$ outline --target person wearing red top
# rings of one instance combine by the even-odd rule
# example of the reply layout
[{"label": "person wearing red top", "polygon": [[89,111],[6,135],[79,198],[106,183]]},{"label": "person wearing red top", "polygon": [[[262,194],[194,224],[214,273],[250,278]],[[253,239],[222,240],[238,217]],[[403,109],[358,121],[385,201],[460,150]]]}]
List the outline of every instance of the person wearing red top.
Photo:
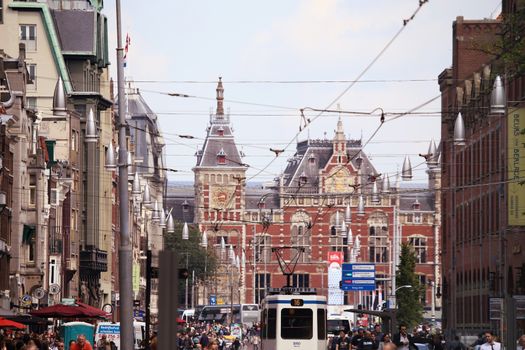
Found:
[{"label": "person wearing red top", "polygon": [[93,350],[93,349],[90,343],[86,339],[85,335],[81,334],[77,337],[77,341],[76,344],[72,344],[70,348],[70,350]]}]

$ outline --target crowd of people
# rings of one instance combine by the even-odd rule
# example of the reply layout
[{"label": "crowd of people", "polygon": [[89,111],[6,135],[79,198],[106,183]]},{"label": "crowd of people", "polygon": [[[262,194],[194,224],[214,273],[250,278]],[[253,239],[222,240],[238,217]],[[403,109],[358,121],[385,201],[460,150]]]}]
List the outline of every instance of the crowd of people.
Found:
[{"label": "crowd of people", "polygon": [[[373,329],[359,328],[348,333],[343,330],[329,339],[328,350],[473,350],[503,350],[502,346],[493,332],[489,331],[481,333],[476,341],[468,346],[461,342],[459,337],[455,336],[452,340],[445,342],[444,337],[439,331],[432,332],[428,327],[416,328],[410,333],[406,325],[400,325],[399,330],[395,334],[383,333],[380,325],[376,325]],[[234,335],[226,326],[219,323],[210,324],[194,322],[184,325],[178,335],[178,343],[174,345],[173,349],[180,350],[191,350],[195,349],[210,350],[259,350],[261,345],[260,325],[256,324],[251,327],[240,327]],[[50,330],[41,334],[16,331],[0,332],[0,350],[117,350],[114,344],[103,337],[96,343],[92,345],[83,334],[65,344],[63,339]],[[152,335],[149,339],[149,349],[157,350],[157,335]],[[525,334],[518,339],[516,350],[525,350]]]},{"label": "crowd of people", "polygon": [[[382,333],[380,325],[376,325],[372,331],[364,328],[359,328],[353,331],[346,333],[343,329],[337,335],[330,339],[328,349],[331,350],[470,350],[503,350],[502,346],[492,331],[488,331],[481,333],[476,341],[468,346],[461,342],[459,336],[454,336],[452,340],[446,342],[443,334],[438,331],[431,332],[430,328],[426,326],[419,328],[414,328],[412,332],[408,332],[408,327],[405,325],[399,325],[399,331],[393,335],[386,333]],[[518,339],[516,350],[525,350],[525,334]]]},{"label": "crowd of people", "polygon": [[254,350],[258,350],[261,344],[260,331],[260,326],[256,324],[250,327],[245,326],[240,328],[234,333],[230,331],[228,327],[219,323],[208,324],[196,322],[185,325],[182,330],[178,335],[179,342],[177,350],[203,349],[208,350],[223,350],[227,349],[238,350],[246,350],[250,344]]}]

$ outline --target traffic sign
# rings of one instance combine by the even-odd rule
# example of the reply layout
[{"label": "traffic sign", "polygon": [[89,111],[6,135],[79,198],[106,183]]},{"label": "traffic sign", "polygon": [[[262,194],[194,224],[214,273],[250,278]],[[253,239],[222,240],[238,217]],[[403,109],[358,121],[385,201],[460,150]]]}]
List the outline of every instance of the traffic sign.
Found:
[{"label": "traffic sign", "polygon": [[376,286],[375,275],[375,264],[361,263],[343,263],[342,268],[342,278],[341,289],[345,291],[371,291],[375,290]]},{"label": "traffic sign", "polygon": [[211,305],[215,305],[217,304],[217,300],[216,295],[210,295],[209,298],[209,304]]}]

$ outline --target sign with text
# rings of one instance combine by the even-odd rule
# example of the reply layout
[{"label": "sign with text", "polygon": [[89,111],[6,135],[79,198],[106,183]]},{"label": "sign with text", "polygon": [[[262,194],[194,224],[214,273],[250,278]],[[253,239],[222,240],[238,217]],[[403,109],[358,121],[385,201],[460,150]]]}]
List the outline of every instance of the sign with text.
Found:
[{"label": "sign with text", "polygon": [[343,252],[331,251],[329,252],[328,253],[328,262],[329,266],[333,264],[334,263],[339,265],[340,267],[343,263],[343,256],[344,258]]},{"label": "sign with text", "polygon": [[344,263],[342,266],[342,280],[341,289],[345,291],[371,291],[375,290],[376,286],[375,275],[375,264],[359,263]]},{"label": "sign with text", "polygon": [[525,129],[525,108],[510,111],[507,118],[508,122],[507,128],[508,132],[508,150],[507,148],[508,170],[508,222],[510,226],[520,226],[525,225],[525,192],[523,189],[522,178],[525,167],[525,133],[521,132]]}]

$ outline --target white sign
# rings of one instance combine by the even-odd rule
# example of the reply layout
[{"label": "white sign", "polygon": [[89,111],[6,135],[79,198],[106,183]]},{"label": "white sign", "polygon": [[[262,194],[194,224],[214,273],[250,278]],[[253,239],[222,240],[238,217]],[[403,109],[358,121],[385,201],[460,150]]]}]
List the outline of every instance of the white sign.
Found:
[{"label": "white sign", "polygon": [[374,279],[375,277],[375,271],[371,271],[373,272],[353,272],[353,277],[356,278],[370,278]]}]

